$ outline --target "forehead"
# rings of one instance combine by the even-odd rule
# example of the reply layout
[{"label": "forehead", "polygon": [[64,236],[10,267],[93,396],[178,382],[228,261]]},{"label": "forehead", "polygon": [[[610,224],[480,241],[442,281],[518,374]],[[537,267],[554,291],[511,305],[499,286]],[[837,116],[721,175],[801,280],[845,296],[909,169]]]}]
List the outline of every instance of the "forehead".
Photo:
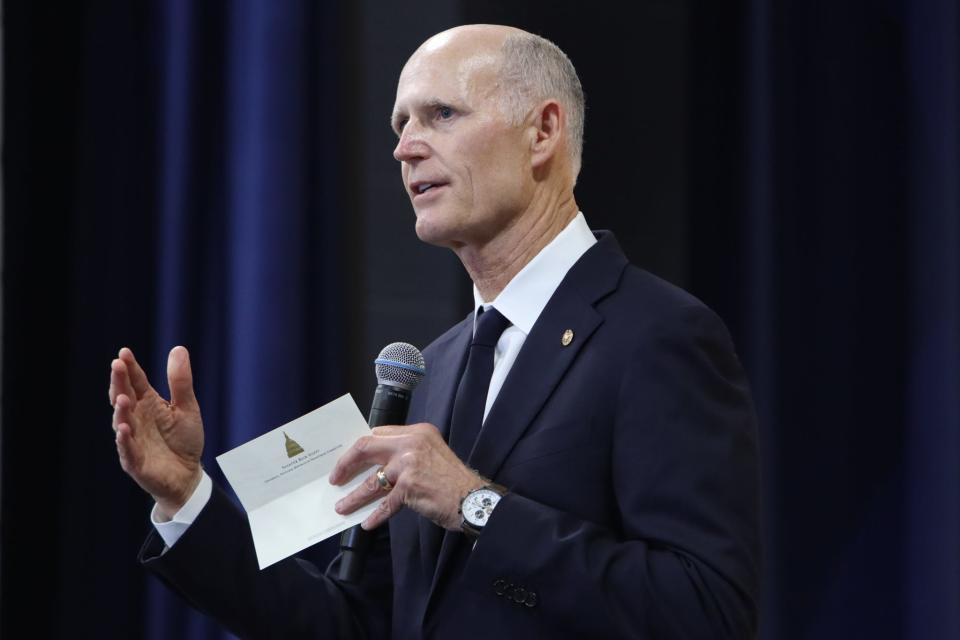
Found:
[{"label": "forehead", "polygon": [[425,45],[412,56],[402,70],[398,83],[394,111],[405,111],[420,104],[439,100],[473,102],[491,96],[498,88],[499,55],[493,52],[466,48],[461,46],[441,46],[429,47]]}]

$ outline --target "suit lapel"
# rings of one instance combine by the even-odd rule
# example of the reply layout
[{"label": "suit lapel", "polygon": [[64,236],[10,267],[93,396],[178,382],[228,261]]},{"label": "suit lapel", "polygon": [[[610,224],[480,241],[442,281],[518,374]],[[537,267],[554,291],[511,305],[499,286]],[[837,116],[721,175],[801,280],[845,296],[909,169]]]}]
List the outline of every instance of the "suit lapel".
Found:
[{"label": "suit lapel", "polygon": [[[450,420],[457,387],[465,365],[473,329],[471,313],[465,320],[451,330],[448,344],[441,343],[431,350],[431,355],[438,354],[427,363],[430,386],[425,403],[425,415],[440,431],[445,441],[449,439]],[[418,518],[421,557],[424,573],[428,580],[434,575],[443,533],[442,529],[424,517]]]},{"label": "suit lapel", "polygon": [[[484,476],[495,480],[502,465],[515,445],[532,423],[583,347],[602,322],[602,317],[594,308],[595,303],[615,289],[627,261],[611,234],[600,233],[600,240],[574,265],[550,300],[527,337],[482,428],[467,464]],[[431,601],[458,542],[462,542],[460,533],[445,532],[431,589]],[[456,387],[455,380],[449,388],[450,399],[446,415],[448,424]],[[469,342],[467,338],[458,353],[463,362]],[[563,336],[568,330],[572,331],[572,339],[567,345],[563,345]],[[465,335],[470,335],[469,325]]]},{"label": "suit lapel", "polygon": [[593,306],[597,301],[615,289],[626,260],[610,234],[606,234],[568,273],[544,309],[525,341],[482,428],[467,464],[488,478],[495,479],[502,465],[519,439],[523,436],[592,334],[602,322],[602,317]]},{"label": "suit lapel", "polygon": [[448,332],[449,338],[446,342],[438,342],[430,352],[430,359],[426,364],[429,381],[428,395],[425,399],[425,416],[439,429],[445,440],[448,438],[453,405],[457,388],[465,366],[473,330],[472,313]]},{"label": "suit lapel", "polygon": [[[595,329],[600,325],[602,318],[592,307],[574,296],[560,295],[552,298],[525,341],[482,428],[468,461],[468,466],[477,470],[486,478],[495,478],[502,464],[516,443],[526,431]],[[562,338],[568,330],[573,337],[567,346],[562,343]]]}]

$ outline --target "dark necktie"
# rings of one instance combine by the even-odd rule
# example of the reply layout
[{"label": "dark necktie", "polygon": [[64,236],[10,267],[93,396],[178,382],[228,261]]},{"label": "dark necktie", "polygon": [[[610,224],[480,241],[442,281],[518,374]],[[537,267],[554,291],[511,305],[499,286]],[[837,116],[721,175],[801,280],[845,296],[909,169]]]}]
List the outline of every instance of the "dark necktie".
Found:
[{"label": "dark necktie", "polygon": [[476,323],[476,330],[471,344],[467,363],[458,388],[453,409],[449,442],[452,449],[462,461],[467,461],[481,429],[488,390],[493,370],[495,346],[503,332],[511,323],[494,308],[491,307],[485,311],[481,308]]}]

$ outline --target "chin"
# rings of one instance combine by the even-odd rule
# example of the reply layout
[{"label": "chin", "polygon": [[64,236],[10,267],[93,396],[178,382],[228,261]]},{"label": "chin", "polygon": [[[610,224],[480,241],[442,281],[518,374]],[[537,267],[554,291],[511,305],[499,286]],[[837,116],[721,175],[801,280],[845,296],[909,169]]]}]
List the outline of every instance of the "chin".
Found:
[{"label": "chin", "polygon": [[452,240],[453,234],[451,229],[435,220],[430,220],[428,216],[422,216],[418,215],[415,227],[417,237],[423,242],[442,247],[453,248],[456,243]]}]

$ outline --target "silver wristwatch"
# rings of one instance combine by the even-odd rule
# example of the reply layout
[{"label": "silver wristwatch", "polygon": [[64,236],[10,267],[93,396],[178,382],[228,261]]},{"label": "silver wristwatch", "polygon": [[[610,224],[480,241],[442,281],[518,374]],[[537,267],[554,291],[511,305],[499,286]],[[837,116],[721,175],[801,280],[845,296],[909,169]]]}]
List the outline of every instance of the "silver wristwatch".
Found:
[{"label": "silver wristwatch", "polygon": [[462,517],[461,530],[464,534],[473,539],[478,538],[500,500],[508,492],[506,488],[500,485],[491,483],[470,492],[462,499],[460,506],[460,513]]}]

